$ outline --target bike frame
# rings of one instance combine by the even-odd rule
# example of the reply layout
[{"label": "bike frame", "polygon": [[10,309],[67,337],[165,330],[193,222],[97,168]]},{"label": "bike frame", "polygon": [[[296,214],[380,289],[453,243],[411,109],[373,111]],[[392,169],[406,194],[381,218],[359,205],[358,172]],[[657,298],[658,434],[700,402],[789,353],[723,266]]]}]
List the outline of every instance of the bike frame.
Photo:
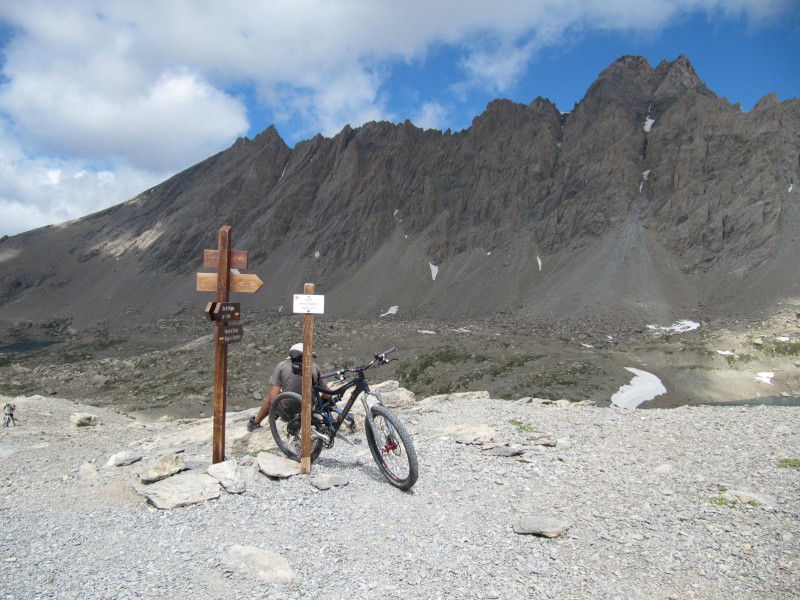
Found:
[{"label": "bike frame", "polygon": [[[361,397],[365,409],[368,426],[374,430],[374,424],[368,402],[368,397],[373,396],[379,404],[383,403],[378,393],[371,391],[364,372],[375,364],[376,360],[380,360],[380,364],[385,364],[385,355],[393,351],[394,347],[367,364],[322,375],[321,379],[332,377],[337,377],[340,381],[344,379],[347,373],[355,373],[354,378],[335,390],[329,389],[321,385],[313,384],[314,400],[315,407],[312,412],[320,415],[328,430],[332,434],[329,447],[333,445],[334,440],[356,400]],[[352,390],[343,409],[339,409],[335,404],[342,399],[348,390]],[[331,416],[332,411],[339,415],[334,421]],[[323,394],[331,396],[331,400],[322,399]],[[326,403],[330,404],[326,410]]]},{"label": "bike frame", "polygon": [[[332,390],[320,385],[313,385],[315,400],[315,408],[312,412],[320,415],[331,433],[336,434],[344,423],[357,398],[363,393],[369,393],[369,387],[363,372],[359,372],[356,377],[339,388]],[[334,405],[343,399],[348,390],[352,390],[344,407],[340,409]],[[329,400],[323,399],[322,394],[332,396]],[[331,413],[337,413],[337,418],[333,419]]]}]

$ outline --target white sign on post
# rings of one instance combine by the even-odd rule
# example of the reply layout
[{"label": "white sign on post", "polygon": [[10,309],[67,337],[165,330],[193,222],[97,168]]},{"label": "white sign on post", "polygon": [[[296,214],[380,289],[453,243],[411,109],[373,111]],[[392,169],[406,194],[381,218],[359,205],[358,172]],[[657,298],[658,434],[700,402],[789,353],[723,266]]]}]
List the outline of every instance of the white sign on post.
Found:
[{"label": "white sign on post", "polygon": [[294,294],[293,299],[293,313],[316,314],[324,314],[324,295],[316,295]]}]

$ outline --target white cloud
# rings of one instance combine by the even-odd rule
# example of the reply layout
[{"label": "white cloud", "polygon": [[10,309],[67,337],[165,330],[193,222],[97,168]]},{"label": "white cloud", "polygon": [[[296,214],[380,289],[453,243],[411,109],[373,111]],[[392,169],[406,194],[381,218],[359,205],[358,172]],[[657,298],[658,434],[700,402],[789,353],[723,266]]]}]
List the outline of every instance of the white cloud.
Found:
[{"label": "white cloud", "polygon": [[109,207],[134,196],[163,180],[164,176],[123,166],[117,167],[113,170],[98,170],[77,160],[30,159],[0,127],[0,214],[4,215],[0,234],[9,234],[29,230],[47,224],[64,222]]},{"label": "white cloud", "polygon": [[477,87],[494,94],[504,93],[515,83],[526,68],[532,55],[533,45],[526,45],[521,47],[505,44],[500,47],[490,50],[478,50],[471,53],[462,60],[461,65],[468,77],[467,81],[454,87],[464,95],[469,88]]},{"label": "white cloud", "polygon": [[318,124],[317,132],[321,132],[325,135],[332,136],[339,132],[345,124],[352,123],[358,125],[375,120],[386,120],[391,118],[379,95],[380,80],[377,76],[363,70],[355,69],[348,74],[342,74],[320,85],[312,96],[310,102],[306,104],[305,110],[310,122]]},{"label": "white cloud", "polygon": [[26,149],[56,155],[74,155],[102,160],[123,156],[132,166],[150,170],[172,170],[190,165],[217,151],[248,130],[245,109],[241,103],[189,73],[165,74],[149,86],[128,97],[118,98],[79,88],[71,82],[67,73],[42,72],[31,75],[24,74],[16,78],[0,92],[0,108],[12,116],[14,133],[26,142]]},{"label": "white cloud", "polygon": [[411,121],[418,127],[425,129],[438,129],[442,130],[447,129],[446,120],[448,113],[447,109],[438,102],[424,102],[417,113],[411,117]]}]

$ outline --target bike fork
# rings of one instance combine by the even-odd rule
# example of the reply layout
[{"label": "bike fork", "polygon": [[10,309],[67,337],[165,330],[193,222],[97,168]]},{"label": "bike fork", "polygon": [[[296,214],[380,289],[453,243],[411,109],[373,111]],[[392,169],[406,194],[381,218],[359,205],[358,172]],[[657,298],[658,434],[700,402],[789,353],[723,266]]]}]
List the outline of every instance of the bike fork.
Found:
[{"label": "bike fork", "polygon": [[[374,421],[372,415],[371,406],[367,400],[367,396],[374,396],[378,404],[383,405],[382,400],[378,392],[367,392],[362,397],[362,401],[364,405],[368,424],[373,434],[373,437],[377,444],[382,438],[380,431]],[[386,421],[388,432],[386,439],[386,443],[381,450],[386,453],[391,452],[399,447],[399,443],[394,438],[394,431],[390,422]]]},{"label": "bike fork", "polygon": [[375,423],[372,415],[371,406],[366,398],[371,395],[375,397],[378,403],[382,404],[380,396],[375,392],[367,392],[362,395],[361,399],[365,409],[367,424],[370,428],[373,435],[373,439],[377,442],[381,439],[379,431]]}]

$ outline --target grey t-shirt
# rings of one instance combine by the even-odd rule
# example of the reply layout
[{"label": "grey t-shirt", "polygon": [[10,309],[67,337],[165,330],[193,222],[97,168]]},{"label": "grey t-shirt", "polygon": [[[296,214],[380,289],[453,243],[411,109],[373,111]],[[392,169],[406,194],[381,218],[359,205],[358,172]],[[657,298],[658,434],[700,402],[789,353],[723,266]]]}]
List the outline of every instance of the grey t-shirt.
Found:
[{"label": "grey t-shirt", "polygon": [[[302,394],[302,378],[301,374],[293,374],[291,360],[287,359],[277,364],[269,382],[272,385],[278,386],[283,391],[288,391]],[[321,370],[316,364],[312,364],[312,381],[319,386],[321,375]]]}]

